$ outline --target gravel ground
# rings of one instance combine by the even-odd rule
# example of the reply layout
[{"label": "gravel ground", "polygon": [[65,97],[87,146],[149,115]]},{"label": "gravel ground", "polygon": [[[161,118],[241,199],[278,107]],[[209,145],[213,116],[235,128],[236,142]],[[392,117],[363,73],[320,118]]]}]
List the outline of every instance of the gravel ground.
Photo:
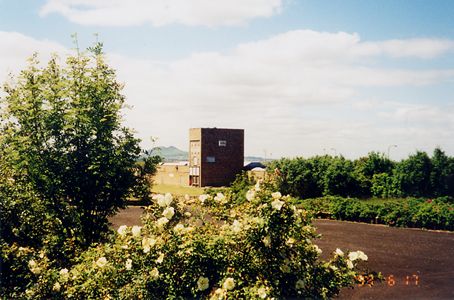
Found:
[{"label": "gravel ground", "polygon": [[[344,289],[338,297],[340,299],[454,299],[454,233],[401,228],[392,228],[386,226],[328,220],[314,220],[318,232],[322,234],[322,238],[315,243],[323,250],[322,258],[327,258],[337,248],[344,250],[362,250],[370,257],[367,265],[369,269],[382,273],[385,277],[385,281],[372,287],[356,287],[352,289]],[[110,220],[114,229],[123,224],[130,225],[140,224],[140,216],[143,212],[143,208],[131,206],[121,211]]]}]

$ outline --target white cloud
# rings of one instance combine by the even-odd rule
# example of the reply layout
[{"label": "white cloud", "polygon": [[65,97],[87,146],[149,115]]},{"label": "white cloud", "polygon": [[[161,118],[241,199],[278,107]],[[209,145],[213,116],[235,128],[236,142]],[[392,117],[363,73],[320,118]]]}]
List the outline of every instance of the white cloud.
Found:
[{"label": "white cloud", "polygon": [[220,26],[241,25],[254,18],[263,17],[269,17],[280,12],[283,5],[283,0],[223,0],[219,1],[207,0],[132,0],[128,1],[116,0],[48,0],[39,13],[44,16],[50,13],[59,13],[73,22],[85,25],[118,26],[132,26],[150,23],[154,26],[162,26],[174,23],[195,26]]},{"label": "white cloud", "polygon": [[68,52],[61,44],[47,40],[37,40],[17,32],[10,32],[0,31],[0,80],[3,81],[8,73],[16,73],[27,65],[26,60],[35,52],[39,53],[43,61],[47,61],[50,57],[52,53],[66,54]]},{"label": "white cloud", "polygon": [[[126,113],[127,124],[137,130],[140,137],[146,141],[148,136],[157,136],[159,145],[174,145],[186,150],[188,127],[229,127],[246,129],[246,154],[264,155],[264,149],[274,157],[284,155],[310,155],[323,152],[332,153],[331,148],[350,157],[367,154],[371,150],[386,151],[388,144],[399,144],[398,149],[393,149],[393,155],[403,157],[417,148],[429,151],[428,147],[439,145],[454,156],[454,132],[454,112],[452,107],[428,98],[425,103],[415,104],[407,95],[403,103],[387,90],[394,87],[413,89],[454,80],[454,70],[396,68],[384,67],[380,62],[379,56],[392,54],[374,50],[371,42],[362,42],[358,34],[338,33],[324,33],[306,30],[300,30],[284,33],[264,40],[241,44],[228,53],[216,52],[196,53],[184,59],[166,63],[145,59],[137,59],[117,54],[109,54],[110,64],[118,70],[118,78],[126,84],[124,92],[128,101],[134,108]],[[48,41],[40,41],[15,33],[0,33],[0,72],[9,65],[13,66],[35,49],[47,53],[51,50],[66,51],[62,46]],[[388,98],[385,102],[371,94],[367,94],[369,86],[379,90]],[[414,59],[429,57],[422,55],[416,57],[411,53],[406,54]],[[382,40],[375,45],[388,44]]]}]

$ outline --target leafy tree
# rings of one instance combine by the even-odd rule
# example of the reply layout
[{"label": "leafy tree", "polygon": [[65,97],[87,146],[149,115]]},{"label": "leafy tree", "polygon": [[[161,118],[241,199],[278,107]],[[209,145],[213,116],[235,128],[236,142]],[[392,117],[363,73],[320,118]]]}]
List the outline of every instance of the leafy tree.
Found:
[{"label": "leafy tree", "polygon": [[[64,66],[59,65],[58,57],[53,57],[45,67],[40,67],[36,53],[30,60],[29,67],[4,87],[6,94],[1,99],[0,144],[1,170],[9,170],[8,180],[28,188],[33,196],[21,200],[25,211],[33,210],[36,203],[35,198],[39,199],[44,213],[49,216],[58,217],[65,229],[66,237],[77,236],[77,243],[81,246],[87,246],[98,239],[107,229],[108,222],[107,218],[125,205],[125,200],[133,194],[149,197],[147,191],[149,184],[146,177],[155,171],[156,158],[145,158],[145,163],[140,165],[136,163],[140,156],[139,140],[133,136],[133,131],[123,126],[121,112],[125,99],[121,92],[122,86],[116,79],[115,71],[106,64],[102,51],[102,44],[97,44],[86,53],[68,57]],[[9,221],[2,218],[3,228],[10,226]],[[1,197],[13,197],[3,189]],[[77,212],[75,216],[69,217],[68,210]],[[34,230],[40,230],[38,223]],[[11,206],[2,208],[8,210]]]},{"label": "leafy tree", "polygon": [[[394,167],[394,163],[386,157],[384,154],[376,152],[370,152],[367,157],[362,157],[354,161],[355,166],[354,175],[359,185],[359,195],[365,197],[370,196],[372,191],[373,179],[374,175],[383,174],[391,175]],[[380,175],[379,177],[387,176],[385,175]]]},{"label": "leafy tree", "polygon": [[399,183],[402,193],[406,196],[414,196],[418,197],[423,196],[429,196],[432,194],[431,189],[430,177],[432,170],[432,163],[426,152],[417,151],[417,153],[398,163],[394,171],[394,177]]},{"label": "leafy tree", "polygon": [[448,196],[446,195],[454,196],[454,159],[447,156],[440,148],[436,148],[431,159],[432,169],[430,174],[430,178],[431,188],[433,192],[434,196]]}]

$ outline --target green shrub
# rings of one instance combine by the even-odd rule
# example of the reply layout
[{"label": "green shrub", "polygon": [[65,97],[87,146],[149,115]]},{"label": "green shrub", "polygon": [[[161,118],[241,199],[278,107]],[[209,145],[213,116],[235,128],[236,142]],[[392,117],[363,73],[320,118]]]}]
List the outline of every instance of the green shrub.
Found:
[{"label": "green shrub", "polygon": [[[269,192],[257,185],[247,197],[248,201],[219,213],[207,206],[205,194],[197,199],[172,198],[170,194],[156,196],[153,204],[147,208],[147,213],[143,219],[143,227],[132,227],[121,226],[108,243],[99,244],[85,252],[79,259],[79,263],[67,270],[47,268],[39,276],[38,285],[29,288],[27,292],[28,297],[42,298],[109,299],[160,299],[193,298],[227,299],[284,298],[329,298],[338,293],[340,288],[351,285],[358,280],[364,283],[364,278],[373,278],[374,275],[360,274],[357,268],[368,257],[360,251],[347,254],[338,249],[330,261],[319,261],[320,249],[312,242],[317,236],[306,211],[294,207],[291,203],[293,199]],[[36,258],[36,265],[45,269],[43,259]],[[221,207],[228,207],[228,199],[217,204]]]}]

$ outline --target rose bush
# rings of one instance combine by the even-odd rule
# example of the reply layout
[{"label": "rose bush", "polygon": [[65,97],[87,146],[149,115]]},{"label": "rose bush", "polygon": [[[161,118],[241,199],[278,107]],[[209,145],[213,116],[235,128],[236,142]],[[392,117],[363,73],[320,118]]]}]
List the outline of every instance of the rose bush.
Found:
[{"label": "rose bush", "polygon": [[[229,196],[216,193],[217,200],[210,196],[173,198],[170,194],[156,196],[144,215],[142,227],[121,226],[111,237],[109,242],[96,245],[81,255],[77,264],[67,270],[47,268],[43,259],[35,256],[29,270],[40,268],[38,284],[29,288],[26,295],[31,298],[102,299],[159,299],[182,298],[231,299],[246,298],[250,299],[285,298],[329,298],[338,293],[341,288],[374,276],[358,271],[367,256],[361,251],[345,253],[338,248],[329,261],[320,260],[321,249],[313,242],[318,237],[306,212],[291,205],[291,198],[256,186],[253,191],[254,196],[241,205],[231,206]],[[217,210],[206,204],[211,201],[218,202]]]}]

